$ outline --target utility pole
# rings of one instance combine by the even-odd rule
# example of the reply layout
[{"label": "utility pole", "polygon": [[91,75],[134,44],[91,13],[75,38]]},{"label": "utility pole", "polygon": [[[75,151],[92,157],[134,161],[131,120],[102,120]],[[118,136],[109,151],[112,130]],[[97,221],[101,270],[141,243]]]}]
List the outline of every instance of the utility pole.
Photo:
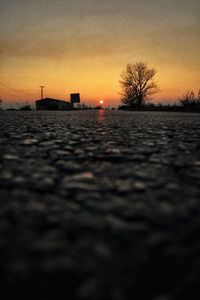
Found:
[{"label": "utility pole", "polygon": [[43,89],[46,87],[44,86],[40,86],[41,90],[41,101],[43,98]]}]

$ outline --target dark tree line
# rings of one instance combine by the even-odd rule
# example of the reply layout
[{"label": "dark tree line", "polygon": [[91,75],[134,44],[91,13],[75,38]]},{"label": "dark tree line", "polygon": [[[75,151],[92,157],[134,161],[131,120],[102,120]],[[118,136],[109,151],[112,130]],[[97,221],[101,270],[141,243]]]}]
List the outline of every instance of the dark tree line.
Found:
[{"label": "dark tree line", "polygon": [[180,104],[183,109],[183,110],[188,111],[200,111],[200,89],[195,97],[195,93],[192,91],[187,91],[179,100]]},{"label": "dark tree line", "polygon": [[179,104],[168,105],[164,105],[160,104],[156,105],[152,103],[148,103],[148,101],[152,95],[158,92],[158,88],[157,84],[155,80],[156,70],[148,67],[147,63],[142,62],[138,62],[134,64],[127,64],[126,70],[122,72],[121,77],[120,83],[122,90],[122,98],[121,100],[124,106],[120,108],[127,108],[152,110],[160,110],[183,111],[200,111],[200,89],[196,96],[193,91],[189,91],[184,94],[179,100]]}]

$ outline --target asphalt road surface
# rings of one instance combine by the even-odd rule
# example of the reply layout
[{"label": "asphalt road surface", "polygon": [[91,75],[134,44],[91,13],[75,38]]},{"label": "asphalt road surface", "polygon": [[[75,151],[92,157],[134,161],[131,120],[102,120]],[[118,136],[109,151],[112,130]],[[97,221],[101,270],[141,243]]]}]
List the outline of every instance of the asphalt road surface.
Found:
[{"label": "asphalt road surface", "polygon": [[187,113],[130,112],[97,110],[93,111],[50,112],[0,112],[0,277],[1,293],[5,292],[4,299],[20,299],[49,300],[53,299],[108,300],[142,299],[149,300],[200,299],[200,114]]}]

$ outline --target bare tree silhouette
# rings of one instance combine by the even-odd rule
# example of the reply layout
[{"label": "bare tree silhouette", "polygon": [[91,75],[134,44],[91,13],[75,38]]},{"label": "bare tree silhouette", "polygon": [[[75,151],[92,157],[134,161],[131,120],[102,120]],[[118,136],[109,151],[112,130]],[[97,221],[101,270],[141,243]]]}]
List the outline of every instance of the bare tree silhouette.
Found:
[{"label": "bare tree silhouette", "polygon": [[185,110],[199,111],[200,109],[200,89],[197,93],[196,97],[195,94],[193,91],[188,91],[183,95],[182,96],[179,100],[180,104],[183,108]]},{"label": "bare tree silhouette", "polygon": [[148,100],[150,96],[158,91],[158,89],[157,85],[155,81],[156,70],[154,69],[149,69],[147,65],[147,63],[142,62],[138,62],[135,64],[127,64],[126,70],[122,72],[121,77],[120,83],[122,87],[122,102],[127,105],[130,106],[134,106],[139,108],[143,105],[145,104],[146,100]]}]

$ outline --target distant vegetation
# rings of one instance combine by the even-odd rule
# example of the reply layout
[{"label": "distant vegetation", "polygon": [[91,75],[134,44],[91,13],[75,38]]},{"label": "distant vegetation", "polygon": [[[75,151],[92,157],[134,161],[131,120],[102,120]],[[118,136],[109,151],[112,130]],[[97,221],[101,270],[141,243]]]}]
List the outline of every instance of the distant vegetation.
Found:
[{"label": "distant vegetation", "polygon": [[179,112],[177,111],[184,112],[200,112],[200,89],[195,97],[195,92],[191,91],[188,91],[178,100],[178,104],[167,104],[157,103],[159,104],[151,103],[147,103],[143,105],[139,108],[134,106],[126,105],[128,104],[119,106],[119,109],[126,110],[134,110],[153,111],[170,111]]},{"label": "distant vegetation", "polygon": [[155,79],[156,71],[157,70],[148,68],[147,63],[142,62],[138,62],[135,64],[128,64],[125,71],[122,72],[121,77],[120,83],[122,88],[122,103],[128,106],[129,107],[136,108],[140,108],[144,106],[151,95],[155,94],[158,90],[157,83],[156,85]]},{"label": "distant vegetation", "polygon": [[188,111],[200,111],[200,89],[195,97],[195,93],[192,91],[187,91],[179,100],[181,106],[183,110]]},{"label": "distant vegetation", "polygon": [[32,110],[31,106],[27,104],[28,105],[23,105],[23,106],[18,109],[24,111],[28,111]]},{"label": "distant vegetation", "polygon": [[159,111],[185,111],[200,112],[200,89],[196,95],[193,91],[188,91],[178,100],[178,104],[166,105],[161,103],[157,104],[152,103],[148,101],[152,95],[158,92],[158,87],[155,81],[156,70],[148,68],[147,63],[142,62],[138,62],[134,64],[127,64],[126,70],[122,72],[121,77],[120,83],[122,90],[122,96],[121,100],[122,104],[118,109],[131,110],[136,110]]}]

